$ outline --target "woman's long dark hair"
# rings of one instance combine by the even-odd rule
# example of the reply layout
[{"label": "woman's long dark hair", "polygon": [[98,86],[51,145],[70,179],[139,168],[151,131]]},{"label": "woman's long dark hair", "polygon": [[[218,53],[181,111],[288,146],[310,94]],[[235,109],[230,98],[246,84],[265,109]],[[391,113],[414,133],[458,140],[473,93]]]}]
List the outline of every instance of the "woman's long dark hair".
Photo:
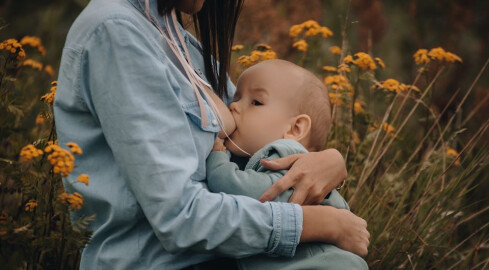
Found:
[{"label": "woman's long dark hair", "polygon": [[[227,72],[229,71],[231,50],[236,24],[243,4],[243,0],[206,0],[202,8],[194,17],[194,24],[197,36],[201,43],[203,50],[204,63],[207,79],[218,96],[222,97],[228,97],[227,92]],[[178,0],[158,0],[158,10],[161,15],[170,12],[175,6]],[[177,18],[181,18],[179,13]]]}]

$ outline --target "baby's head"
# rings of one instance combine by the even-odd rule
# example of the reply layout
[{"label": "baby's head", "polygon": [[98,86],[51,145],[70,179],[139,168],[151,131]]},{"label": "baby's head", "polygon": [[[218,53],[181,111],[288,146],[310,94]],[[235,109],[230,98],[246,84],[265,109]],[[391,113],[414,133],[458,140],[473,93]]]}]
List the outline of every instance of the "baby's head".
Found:
[{"label": "baby's head", "polygon": [[[331,114],[330,103],[326,87],[315,75],[301,67],[283,60],[267,60],[251,67],[242,73],[237,82],[237,89],[233,103],[229,106],[236,123],[236,129],[230,136],[233,142],[248,153],[253,154],[268,143],[278,139],[292,139],[299,142],[310,151],[319,151],[324,148],[331,122]],[[246,155],[228,140],[224,144],[234,154],[240,156]]]}]

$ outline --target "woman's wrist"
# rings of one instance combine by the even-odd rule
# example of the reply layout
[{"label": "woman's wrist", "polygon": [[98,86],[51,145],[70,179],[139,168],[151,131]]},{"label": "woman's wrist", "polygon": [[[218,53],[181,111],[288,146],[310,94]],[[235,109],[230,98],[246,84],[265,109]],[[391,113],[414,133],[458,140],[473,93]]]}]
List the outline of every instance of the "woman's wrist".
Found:
[{"label": "woman's wrist", "polygon": [[336,215],[337,209],[329,206],[301,206],[303,211],[303,228],[300,240],[301,243],[306,242],[321,242],[335,244],[340,234],[339,232],[340,228]]}]

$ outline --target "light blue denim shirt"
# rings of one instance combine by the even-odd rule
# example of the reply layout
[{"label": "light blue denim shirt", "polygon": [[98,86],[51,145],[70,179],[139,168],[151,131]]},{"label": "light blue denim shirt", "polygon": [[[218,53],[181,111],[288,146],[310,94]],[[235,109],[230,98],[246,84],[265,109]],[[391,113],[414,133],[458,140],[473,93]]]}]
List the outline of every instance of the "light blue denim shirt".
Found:
[{"label": "light blue denim shirt", "polygon": [[[63,50],[54,109],[59,144],[63,146],[68,142],[77,142],[85,153],[76,157],[76,167],[70,176],[63,180],[68,192],[80,192],[84,198],[83,208],[72,216],[97,214],[89,229],[94,230],[91,243],[83,249],[81,269],[177,269],[214,258],[218,255],[238,258],[260,253],[293,256],[302,231],[302,209],[296,204],[269,202],[265,203],[243,196],[212,193],[207,190],[205,162],[219,130],[217,125],[201,126],[199,106],[191,86],[160,33],[146,18],[136,0],[92,0],[72,25]],[[189,49],[195,69],[205,81],[202,53],[199,43],[189,33],[184,32],[185,43]],[[156,1],[151,0],[151,15],[162,25],[164,20],[157,14]],[[89,175],[91,184],[73,183],[82,172]],[[216,117],[205,103],[209,124]],[[229,95],[234,96],[234,86],[230,83]]]}]

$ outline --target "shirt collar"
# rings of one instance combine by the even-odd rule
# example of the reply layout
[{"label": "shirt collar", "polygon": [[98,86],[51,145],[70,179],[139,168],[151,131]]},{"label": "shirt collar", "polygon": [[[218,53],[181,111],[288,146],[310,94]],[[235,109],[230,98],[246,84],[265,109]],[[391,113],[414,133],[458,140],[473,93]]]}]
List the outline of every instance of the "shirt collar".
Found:
[{"label": "shirt collar", "polygon": [[[160,16],[158,12],[157,5],[157,0],[149,0],[149,10],[151,15],[153,19],[156,19],[160,26],[164,28],[165,25],[164,20],[164,16]],[[145,0],[126,0],[128,1],[139,11],[146,17],[145,8]]]}]

